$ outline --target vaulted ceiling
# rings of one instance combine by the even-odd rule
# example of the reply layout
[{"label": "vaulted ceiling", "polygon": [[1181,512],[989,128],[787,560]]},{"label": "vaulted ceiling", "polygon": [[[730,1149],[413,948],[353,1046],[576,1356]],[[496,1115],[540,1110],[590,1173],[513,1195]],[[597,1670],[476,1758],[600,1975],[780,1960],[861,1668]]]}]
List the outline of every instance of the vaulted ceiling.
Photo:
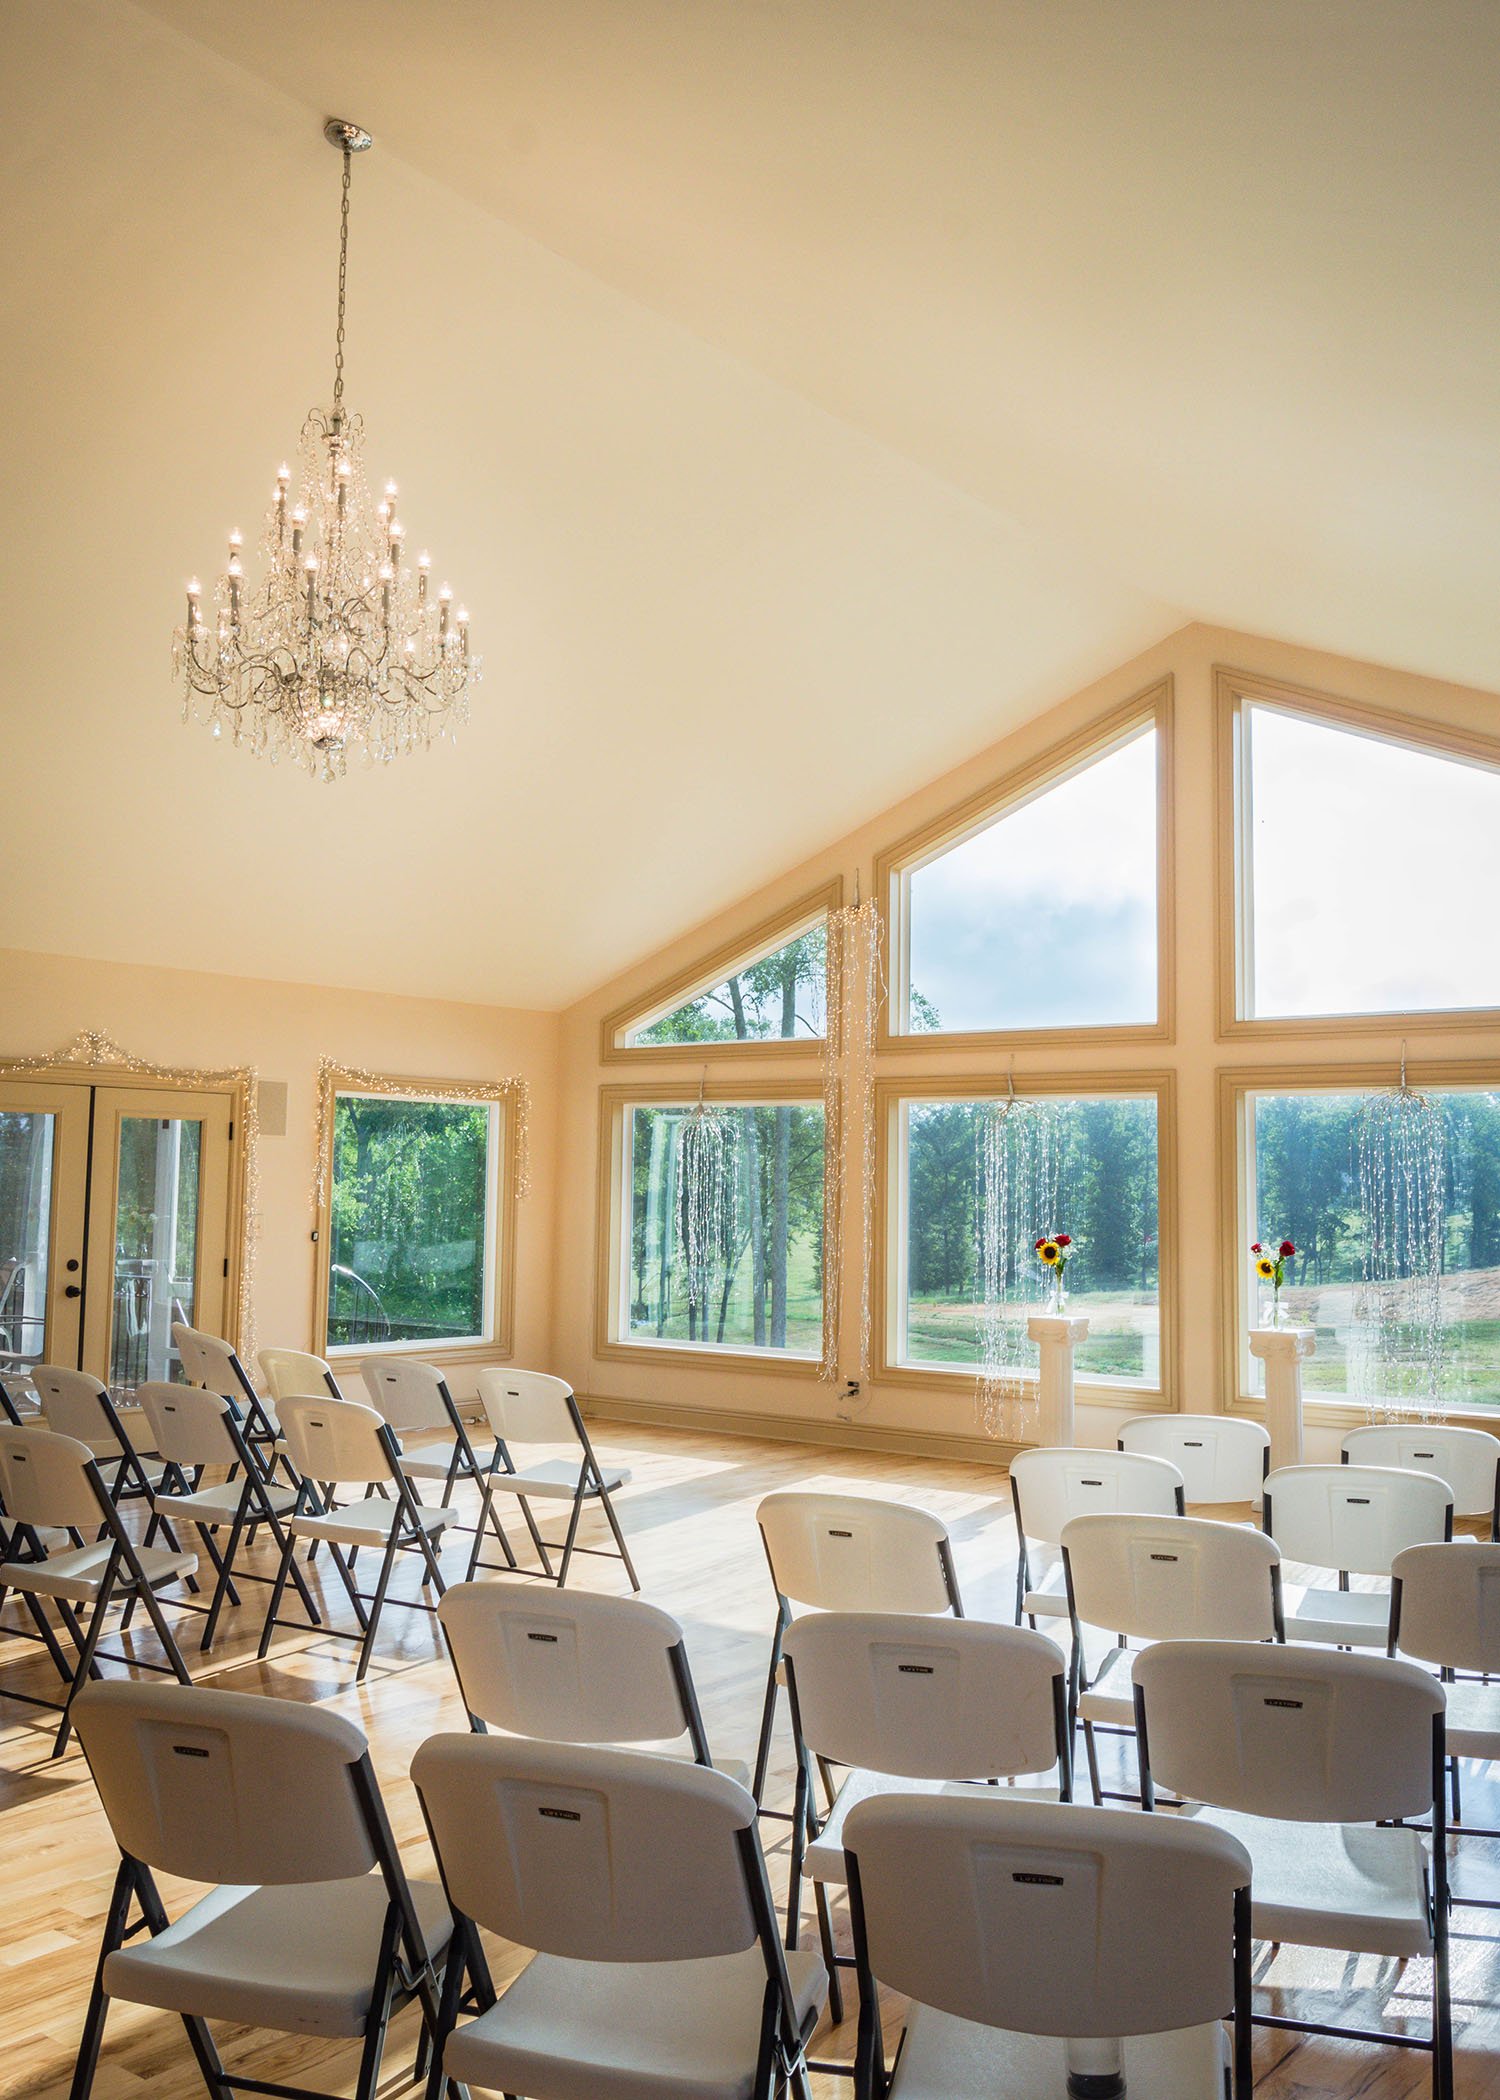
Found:
[{"label": "vaulted ceiling", "polygon": [[[1474,0],[506,0],[151,0],[10,0],[0,99],[10,424],[0,510],[5,802],[0,868],[15,945],[522,1005],[559,1005],[1187,619],[1202,618],[1500,688],[1495,576],[1500,530],[1500,11]],[[466,597],[487,670],[462,744],[327,789],[179,728],[166,651],[185,576],[213,569],[229,524],[251,529],[307,405],[328,393],[338,166],[318,128],[328,110],[368,124],[379,145],[356,170],[348,389],[369,424],[372,469],[400,475],[411,528]]]}]

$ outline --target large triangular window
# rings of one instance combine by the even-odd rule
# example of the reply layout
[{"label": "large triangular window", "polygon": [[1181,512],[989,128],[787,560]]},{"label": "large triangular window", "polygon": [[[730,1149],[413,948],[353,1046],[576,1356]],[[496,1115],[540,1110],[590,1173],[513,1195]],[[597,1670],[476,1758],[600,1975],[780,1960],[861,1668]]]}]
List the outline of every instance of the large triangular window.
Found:
[{"label": "large triangular window", "polygon": [[1059,770],[1042,771],[1031,784],[899,865],[896,905],[904,931],[902,963],[892,975],[892,1033],[911,1035],[1152,1028],[1160,1022],[1158,955],[1161,743],[1166,730],[1155,709]]},{"label": "large triangular window", "polygon": [[826,1032],[826,966],[827,920],[825,909],[787,938],[785,922],[770,946],[753,950],[727,970],[720,965],[707,982],[683,995],[682,987],[675,988],[665,1009],[650,1009],[610,1028],[614,1046],[627,1049],[656,1049],[701,1044],[738,1044],[821,1039]]}]

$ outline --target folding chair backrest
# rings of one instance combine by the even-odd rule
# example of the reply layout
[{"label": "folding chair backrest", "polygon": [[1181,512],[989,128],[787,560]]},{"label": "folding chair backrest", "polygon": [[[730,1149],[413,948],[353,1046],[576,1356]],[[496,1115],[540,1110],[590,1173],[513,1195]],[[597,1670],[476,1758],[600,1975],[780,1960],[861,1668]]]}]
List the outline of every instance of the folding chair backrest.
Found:
[{"label": "folding chair backrest", "polygon": [[944,1574],[942,1551],[949,1543],[946,1528],[936,1516],[914,1505],[846,1495],[788,1491],[770,1494],[758,1505],[757,1516],[778,1591],[790,1601],[823,1610],[863,1610],[925,1614],[945,1613],[953,1603]]},{"label": "folding chair backrest", "polygon": [[1053,2036],[1153,2034],[1218,2021],[1234,2003],[1235,1897],[1250,1882],[1250,1858],[1235,1838],[1204,1824],[1071,1805],[1036,1804],[995,1794],[977,1797],[887,1795],[858,1802],[845,1821],[845,1846],[858,1887],[865,1948],[873,1975],[896,1992],[955,2017],[996,2028]]},{"label": "folding chair backrest", "polygon": [[1271,1437],[1263,1425],[1245,1417],[1156,1413],[1132,1418],[1120,1426],[1118,1442],[1123,1452],[1155,1456],[1172,1462],[1182,1474],[1186,1502],[1206,1504],[1259,1502],[1266,1470]]},{"label": "folding chair backrest", "polygon": [[497,1584],[466,1582],[449,1587],[438,1607],[467,1708],[482,1721],[520,1736],[578,1743],[656,1742],[679,1737],[687,1724],[669,1653],[683,1644],[682,1628],[668,1614],[638,1599],[578,1591],[518,1590]]},{"label": "folding chair backrest", "polygon": [[227,1426],[231,1418],[230,1403],[221,1395],[204,1389],[162,1382],[150,1382],[136,1389],[136,1399],[150,1427],[154,1449],[164,1459],[185,1468],[203,1465],[229,1465],[239,1462],[241,1453]]},{"label": "folding chair backrest", "polygon": [[86,1444],[96,1457],[110,1460],[122,1457],[123,1448],[116,1432],[109,1394],[103,1382],[89,1373],[66,1367],[39,1364],[31,1373],[48,1429]]},{"label": "folding chair backrest", "polygon": [[390,1480],[393,1471],[381,1434],[382,1418],[376,1410],[360,1403],[326,1398],[290,1398],[278,1406],[281,1425],[293,1466],[304,1478],[323,1482],[363,1484]]},{"label": "folding chair backrest", "polygon": [[491,1736],[441,1735],[422,1744],[411,1766],[450,1899],[469,1918],[518,1945],[580,1961],[652,1963],[739,1952],[758,1937],[740,1846],[757,1845],[754,1798],[726,1774],[685,1762],[633,1752]]},{"label": "folding chair backrest", "polygon": [[1266,1527],[1288,1561],[1372,1576],[1388,1576],[1394,1556],[1409,1545],[1441,1541],[1451,1534],[1452,1496],[1446,1482],[1431,1474],[1360,1465],[1304,1465],[1277,1469],[1267,1477],[1264,1502]]},{"label": "folding chair backrest", "polygon": [[1065,1685],[1066,1661],[1057,1645],[1041,1633],[973,1620],[914,1619],[910,1614],[824,1612],[804,1616],[788,1630],[785,1643],[804,1740],[816,1755],[898,1777],[949,1781],[1048,1772],[1058,1760],[1058,1701]]},{"label": "folding chair backrest", "polygon": [[114,1681],[89,1685],[74,1705],[77,1728],[105,1811],[121,1850],[154,1869],[199,1882],[255,1885],[302,1883],[355,1877],[369,1872],[377,1857],[351,1772],[368,1748],[358,1727],[324,1708],[296,1701],[202,1687]]},{"label": "folding chair backrest", "polygon": [[1268,1647],[1239,1642],[1162,1642],[1135,1659],[1134,1680],[1145,1709],[1152,1779],[1184,1797],[1237,1811],[1295,1822],[1361,1822],[1419,1816],[1433,1806],[1434,1720],[1445,1711],[1443,1686],[1418,1666],[1377,1656],[1300,1646]]},{"label": "folding chair backrest", "polygon": [[93,1453],[83,1441],[29,1425],[22,1428],[0,1427],[0,1503],[12,1521],[36,1527],[69,1528],[92,1533],[104,1519],[105,1510],[94,1484]]},{"label": "folding chair backrest", "polygon": [[575,1444],[579,1438],[570,1402],[573,1390],[566,1380],[535,1371],[488,1367],[477,1372],[476,1387],[490,1428],[496,1436],[509,1443]]},{"label": "folding chair backrest", "polygon": [[1444,1481],[1452,1493],[1455,1516],[1493,1516],[1497,1502],[1497,1482],[1500,1478],[1500,1439],[1485,1430],[1447,1425],[1371,1424],[1345,1432],[1341,1451],[1350,1463],[1426,1472]]},{"label": "folding chair backrest", "polygon": [[258,1360],[271,1397],[278,1406],[283,1399],[329,1392],[331,1397],[337,1397],[328,1381],[332,1375],[329,1364],[323,1359],[308,1352],[277,1347],[259,1349]]},{"label": "folding chair backrest", "polygon": [[170,1330],[188,1381],[230,1399],[240,1409],[246,1401],[248,1379],[233,1348],[226,1340],[176,1322]]},{"label": "folding chair backrest", "polygon": [[1095,1512],[1124,1512],[1168,1515],[1178,1513],[1183,1495],[1183,1477],[1177,1466],[1164,1458],[1128,1452],[1045,1447],[1022,1451],[1011,1461],[1010,1474],[1024,1538],[1059,1545],[1064,1527],[1075,1516]]},{"label": "folding chair backrest", "polygon": [[1199,1518],[1101,1514],[1074,1518],[1063,1530],[1062,1541],[1076,1613],[1081,1622],[1138,1640],[1205,1639],[1271,1640],[1277,1633],[1272,1574],[1280,1559],[1276,1544],[1261,1531]]},{"label": "folding chair backrest", "polygon": [[360,1368],[371,1402],[399,1436],[406,1433],[448,1429],[451,1421],[443,1397],[443,1375],[436,1367],[414,1359],[383,1357],[363,1359]]},{"label": "folding chair backrest", "polygon": [[1500,1674],[1500,1544],[1461,1541],[1410,1547],[1397,1556],[1392,1565],[1392,1578],[1400,1584],[1398,1649],[1425,1662],[1449,1668],[1495,1675]]}]

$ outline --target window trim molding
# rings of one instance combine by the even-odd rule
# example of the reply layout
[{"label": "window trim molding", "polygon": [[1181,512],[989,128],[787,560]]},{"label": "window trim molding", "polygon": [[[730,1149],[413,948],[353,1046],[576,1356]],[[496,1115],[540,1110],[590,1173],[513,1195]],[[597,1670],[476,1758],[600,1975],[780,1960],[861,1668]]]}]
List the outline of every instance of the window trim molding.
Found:
[{"label": "window trim molding", "polygon": [[1292,1042],[1373,1036],[1467,1033],[1500,1026],[1500,1007],[1474,1007],[1286,1017],[1253,1015],[1253,896],[1247,834],[1250,789],[1241,727],[1245,705],[1258,702],[1428,755],[1476,761],[1500,773],[1500,738],[1402,711],[1353,700],[1222,665],[1214,666],[1214,843],[1216,890],[1216,1038],[1220,1041],[1279,1039]]},{"label": "window trim molding", "polygon": [[[621,1235],[625,1109],[634,1106],[671,1105],[695,1098],[697,1090],[672,1081],[650,1081],[639,1084],[617,1083],[601,1087],[595,1215],[596,1257],[593,1350],[598,1359],[698,1369],[711,1365],[734,1371],[819,1379],[823,1356],[790,1356],[778,1351],[629,1341],[613,1333],[623,1247]],[[765,1080],[743,1079],[704,1083],[703,1099],[733,1105],[817,1105],[824,1110],[825,1247],[829,1168],[841,1139],[839,1118],[826,1101],[821,1078],[768,1076]],[[825,1261],[823,1279],[823,1327],[826,1336],[837,1303],[837,1282]]]},{"label": "window trim molding", "polygon": [[[1242,1390],[1240,1341],[1249,1321],[1249,1265],[1241,1201],[1243,1168],[1248,1164],[1247,1095],[1258,1092],[1313,1093],[1361,1093],[1397,1084],[1401,1075],[1400,1059],[1373,1058],[1354,1062],[1221,1067],[1217,1072],[1219,1210],[1220,1224],[1218,1313],[1220,1387],[1224,1412],[1265,1419],[1265,1401]],[[1500,1055],[1491,1058],[1431,1061],[1407,1064],[1407,1078],[1418,1088],[1488,1091],[1500,1087]],[[1361,1425],[1371,1419],[1367,1408],[1351,1398],[1311,1393],[1304,1397],[1304,1417],[1322,1427],[1339,1429]],[[1500,1433],[1500,1409],[1446,1412],[1446,1421]]]},{"label": "window trim molding", "polygon": [[[423,1361],[443,1365],[506,1360],[513,1354],[517,1224],[519,1212],[518,1149],[514,1088],[501,1082],[455,1078],[378,1075],[348,1068],[324,1066],[319,1080],[319,1126],[324,1134],[314,1226],[313,1352],[338,1367],[370,1355],[419,1349]],[[493,1182],[493,1247],[488,1280],[492,1301],[491,1333],[484,1338],[442,1341],[426,1347],[413,1343],[328,1345],[327,1333],[336,1104],[339,1095],[484,1105],[497,1112],[499,1163]]]},{"label": "window trim molding", "polygon": [[[1174,679],[1170,672],[1024,764],[1005,771],[875,855],[873,892],[883,909],[883,968],[877,1015],[877,1052],[954,1051],[968,1054],[1010,1044],[1020,1047],[1137,1045],[1174,1040],[1176,1020],[1175,920]],[[992,821],[1039,798],[1148,723],[1157,739],[1157,1017],[1152,1023],[979,1031],[898,1032],[892,1029],[892,1019],[909,967],[909,877],[913,869]]]},{"label": "window trim molding", "polygon": [[[1180,1294],[1178,1284],[1177,1074],[1170,1067],[1137,1071],[1049,1072],[1016,1077],[1017,1095],[1051,1095],[1084,1098],[1154,1095],[1157,1102],[1159,1314],[1161,1381],[1159,1388],[1135,1387],[1079,1376],[1077,1387],[1078,1404],[1128,1408],[1138,1413],[1178,1411],[1180,1390]],[[991,1070],[927,1076],[884,1077],[875,1081],[875,1200],[872,1293],[872,1382],[956,1395],[976,1387],[975,1369],[912,1366],[893,1360],[890,1343],[899,1282],[902,1193],[896,1168],[895,1121],[901,1102],[1002,1097],[1009,1087],[1009,1077]]]},{"label": "window trim molding", "polygon": [[835,876],[630,1000],[605,1015],[600,1024],[599,1062],[604,1065],[633,1064],[650,1060],[670,1064],[701,1064],[706,1060],[819,1055],[824,1037],[767,1038],[750,1041],[724,1040],[670,1044],[627,1044],[619,1040],[630,1028],[649,1025],[748,964],[746,958],[761,959],[808,931],[844,902],[844,882],[841,874]]}]

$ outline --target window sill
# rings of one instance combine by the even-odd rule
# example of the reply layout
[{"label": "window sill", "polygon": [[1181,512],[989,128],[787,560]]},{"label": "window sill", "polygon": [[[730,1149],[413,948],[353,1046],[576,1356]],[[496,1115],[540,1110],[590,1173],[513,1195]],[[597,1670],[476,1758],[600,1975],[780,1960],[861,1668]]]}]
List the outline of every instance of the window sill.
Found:
[{"label": "window sill", "polygon": [[615,1339],[596,1344],[596,1356],[618,1360],[648,1363],[662,1366],[687,1365],[700,1370],[710,1365],[727,1371],[756,1372],[816,1378],[821,1370],[821,1357],[778,1351],[749,1348],[732,1349],[692,1343],[632,1342]]},{"label": "window sill", "polygon": [[419,1337],[406,1341],[388,1341],[380,1343],[335,1345],[327,1348],[326,1359],[331,1366],[348,1365],[374,1356],[410,1357],[435,1365],[498,1362],[510,1361],[514,1352],[496,1339],[486,1340],[447,1341],[435,1344],[423,1344]]}]

